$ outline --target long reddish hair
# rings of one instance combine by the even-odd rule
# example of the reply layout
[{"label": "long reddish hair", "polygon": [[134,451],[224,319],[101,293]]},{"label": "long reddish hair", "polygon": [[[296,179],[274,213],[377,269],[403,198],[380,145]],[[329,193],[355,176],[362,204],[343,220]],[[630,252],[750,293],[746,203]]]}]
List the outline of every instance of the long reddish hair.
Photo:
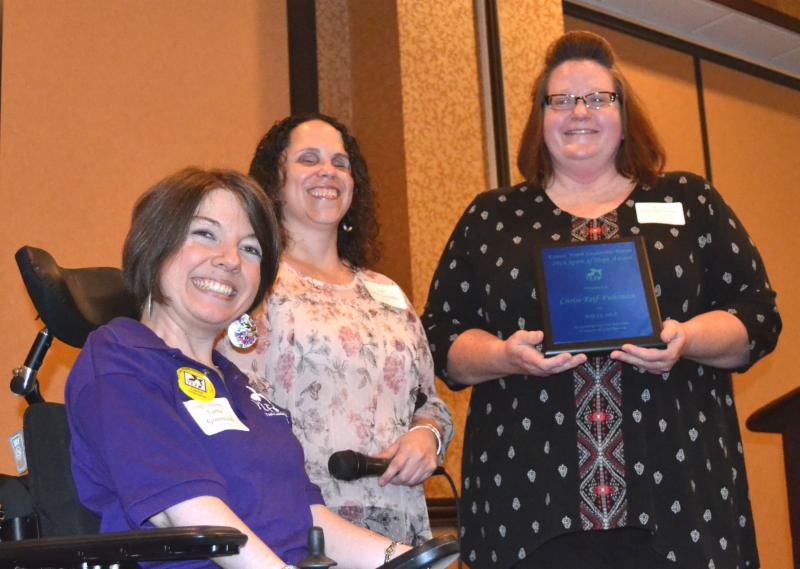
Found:
[{"label": "long reddish hair", "polygon": [[586,31],[573,31],[563,35],[549,46],[545,59],[544,67],[534,81],[531,112],[522,135],[517,161],[518,168],[530,184],[543,187],[549,184],[553,176],[553,164],[543,136],[543,120],[545,109],[545,98],[550,77],[555,68],[568,60],[587,60],[595,62],[606,68],[612,76],[621,110],[622,126],[622,139],[616,154],[615,165],[620,174],[632,180],[649,182],[664,169],[665,153],[652,125],[636,95],[615,62],[616,56],[611,46],[602,36]]}]

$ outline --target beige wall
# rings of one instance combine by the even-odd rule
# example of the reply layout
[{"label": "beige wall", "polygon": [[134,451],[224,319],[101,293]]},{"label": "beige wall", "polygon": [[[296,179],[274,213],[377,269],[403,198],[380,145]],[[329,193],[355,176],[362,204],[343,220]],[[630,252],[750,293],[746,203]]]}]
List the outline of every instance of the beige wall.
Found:
[{"label": "beige wall", "polygon": [[[335,117],[347,126],[352,128],[353,118],[353,67],[352,58],[354,49],[351,31],[351,13],[349,0],[315,0],[315,13],[317,32],[317,59],[319,110],[323,113]],[[389,33],[397,34],[393,29]]]},{"label": "beige wall", "polygon": [[[245,168],[260,136],[274,120],[288,113],[288,61],[284,0],[164,0],[157,2],[100,2],[93,0],[3,1],[2,86],[0,125],[0,189],[5,216],[0,228],[0,288],[4,291],[0,325],[6,336],[0,358],[0,368],[7,378],[0,387],[0,472],[13,472],[12,454],[4,439],[19,428],[24,402],[10,395],[7,387],[11,369],[22,363],[39,327],[12,257],[18,247],[27,244],[45,247],[65,266],[120,265],[120,251],[134,199],[156,180],[188,164]],[[41,371],[46,399],[61,400],[65,376],[76,353],[56,341]]]},{"label": "beige wall", "polygon": [[800,301],[796,296],[800,274],[797,260],[795,223],[800,216],[800,203],[796,196],[797,179],[800,174],[797,156],[800,150],[796,134],[800,128],[800,92],[706,62],[702,67],[714,183],[745,225],[764,258],[773,288],[777,291],[784,327],[776,352],[734,382],[762,567],[773,569],[793,567],[781,436],[753,433],[745,428],[744,421],[756,409],[800,385],[793,351],[800,342]]},{"label": "beige wall", "polygon": [[542,64],[548,45],[563,33],[565,22],[561,2],[550,0],[516,0],[512,2],[498,2],[498,18],[501,37],[501,46],[509,159],[512,183],[522,182],[523,178],[516,166],[521,136],[529,115],[533,81]]}]

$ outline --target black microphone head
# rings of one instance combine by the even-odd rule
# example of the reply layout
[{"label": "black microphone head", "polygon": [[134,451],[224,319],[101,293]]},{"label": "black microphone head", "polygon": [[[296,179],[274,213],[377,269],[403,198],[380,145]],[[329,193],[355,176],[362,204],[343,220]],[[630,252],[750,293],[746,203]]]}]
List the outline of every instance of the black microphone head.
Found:
[{"label": "black microphone head", "polygon": [[328,469],[330,474],[335,478],[340,480],[349,481],[360,478],[362,474],[359,470],[359,460],[358,453],[352,450],[345,450],[332,453],[328,462]]}]

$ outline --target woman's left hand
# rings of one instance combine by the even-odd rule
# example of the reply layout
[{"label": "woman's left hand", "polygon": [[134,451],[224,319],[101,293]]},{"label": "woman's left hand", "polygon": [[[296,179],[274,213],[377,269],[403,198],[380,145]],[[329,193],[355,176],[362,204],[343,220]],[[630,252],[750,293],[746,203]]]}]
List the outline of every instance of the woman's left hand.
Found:
[{"label": "woman's left hand", "polygon": [[665,320],[662,325],[661,339],[666,345],[665,349],[645,348],[630,344],[623,345],[620,350],[612,351],[609,357],[632,365],[651,373],[658,374],[669,372],[681,356],[686,342],[686,332],[682,323],[675,320]]},{"label": "woman's left hand", "polygon": [[437,449],[437,441],[431,432],[427,429],[418,429],[405,434],[376,457],[391,459],[390,465],[379,479],[379,485],[384,486],[390,483],[398,485],[415,486],[431,476],[438,464]]}]

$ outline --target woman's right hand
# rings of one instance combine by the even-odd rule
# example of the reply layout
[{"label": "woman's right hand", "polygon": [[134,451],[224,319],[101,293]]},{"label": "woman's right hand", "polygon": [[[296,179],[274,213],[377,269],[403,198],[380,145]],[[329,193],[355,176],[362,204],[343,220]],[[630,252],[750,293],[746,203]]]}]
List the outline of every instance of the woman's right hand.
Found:
[{"label": "woman's right hand", "polygon": [[584,354],[576,354],[564,353],[551,357],[545,357],[540,350],[544,335],[542,331],[534,331],[520,330],[505,340],[504,345],[507,361],[515,369],[512,373],[544,377],[563,372],[583,364],[588,357]]},{"label": "woman's right hand", "polygon": [[564,353],[548,358],[542,354],[540,345],[544,337],[543,331],[537,330],[533,331],[519,330],[504,341],[481,329],[470,329],[459,335],[448,351],[448,377],[466,385],[478,384],[508,375],[518,374],[544,377],[563,372],[583,364],[588,357],[584,354],[574,354]]}]

